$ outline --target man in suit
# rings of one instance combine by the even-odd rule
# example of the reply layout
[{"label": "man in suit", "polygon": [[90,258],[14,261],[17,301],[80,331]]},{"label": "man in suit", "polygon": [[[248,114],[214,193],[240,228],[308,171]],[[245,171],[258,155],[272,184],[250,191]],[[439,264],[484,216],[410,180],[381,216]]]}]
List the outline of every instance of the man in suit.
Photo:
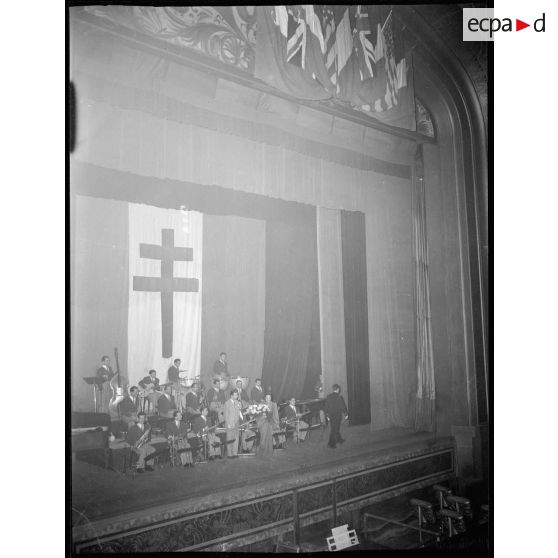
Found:
[{"label": "man in suit", "polygon": [[343,444],[345,440],[341,436],[340,431],[340,427],[342,419],[347,416],[347,408],[344,399],[340,394],[341,387],[337,384],[332,385],[333,393],[329,394],[326,399],[324,411],[330,422],[330,435],[328,445],[331,448],[335,448],[337,443]]},{"label": "man in suit", "polygon": [[249,398],[247,390],[243,389],[242,386],[242,380],[237,380],[236,383],[236,390],[238,391],[239,397],[239,402],[240,400],[242,406],[242,410],[244,410],[249,404]]},{"label": "man in suit", "polygon": [[227,430],[227,457],[236,457],[238,454],[239,425],[243,419],[243,415],[241,411],[241,404],[238,398],[239,396],[237,389],[233,389],[231,392],[230,397],[225,403],[224,407],[225,423]]},{"label": "man in suit", "polygon": [[[138,422],[132,425],[128,431],[126,438],[127,443],[131,446],[133,451],[138,457],[136,468],[138,473],[143,473],[146,471],[153,471],[152,466],[145,465],[147,461],[150,461],[149,456],[156,451],[154,447],[149,444],[150,438],[150,427],[146,420],[146,416],[144,412],[140,412],[138,415]],[[140,439],[147,432],[146,442],[139,448],[135,448],[135,446]]]},{"label": "man in suit", "polygon": [[228,372],[227,355],[225,352],[220,352],[219,359],[215,361],[213,369],[214,376],[219,378],[228,379],[230,378],[229,372]]},{"label": "man in suit", "polygon": [[288,428],[294,429],[293,437],[295,442],[304,441],[307,435],[308,425],[305,421],[301,420],[302,414],[298,412],[295,405],[296,401],[294,397],[291,397],[288,405],[283,408],[282,412],[282,416]]},{"label": "man in suit", "polygon": [[220,380],[216,378],[213,381],[213,387],[209,389],[206,395],[206,400],[210,410],[210,415],[214,424],[222,421],[224,417],[222,415],[223,409],[226,399],[225,392],[219,388]]},{"label": "man in suit", "polygon": [[129,395],[128,395],[119,403],[118,407],[122,422],[123,420],[130,428],[138,419],[138,389],[136,386],[132,386],[129,391]]},{"label": "man in suit", "polygon": [[167,383],[178,383],[179,379],[180,368],[181,360],[177,358],[173,360],[173,365],[169,367],[167,374]]},{"label": "man in suit", "polygon": [[286,441],[285,434],[281,431],[278,409],[277,405],[272,399],[272,394],[269,392],[267,392],[264,397],[264,402],[269,408],[271,413],[273,428],[273,438],[275,442],[275,446],[279,448],[283,449]]},{"label": "man in suit", "polygon": [[259,378],[255,380],[255,384],[251,391],[251,399],[252,403],[257,403],[255,404],[261,403],[264,398],[263,387],[262,389],[261,380]]},{"label": "man in suit", "polygon": [[[200,408],[200,413],[193,418],[192,425],[192,432],[201,437],[202,435],[207,437],[207,447],[208,455],[205,457],[212,461],[216,457],[220,457],[220,442],[215,433],[212,422],[209,416],[209,408],[205,405]],[[205,444],[205,440],[202,439],[202,444]]]},{"label": "man in suit", "polygon": [[[241,436],[241,448],[244,453],[250,452],[253,446],[255,439],[255,432],[247,427],[242,430]],[[241,404],[241,410],[243,413],[250,403],[248,394],[247,390],[242,388],[242,380],[236,380],[236,389],[239,395],[239,400]]]},{"label": "man in suit", "polygon": [[200,400],[200,396],[197,390],[197,384],[194,383],[191,387],[187,389],[185,400],[185,408],[188,418],[192,417],[199,414],[201,401]]},{"label": "man in suit", "polygon": [[101,360],[101,364],[96,373],[97,378],[99,382],[96,386],[98,406],[98,411],[104,413],[109,413],[109,404],[112,394],[109,382],[114,376],[115,374],[110,365],[110,360],[109,356],[104,355]]},{"label": "man in suit", "polygon": [[175,399],[177,405],[179,409],[184,409],[186,405],[185,399],[187,388],[180,383],[180,371],[181,359],[174,359],[174,363],[173,366],[169,367],[167,375],[167,383],[171,383],[171,392]]},{"label": "man in suit", "polygon": [[149,375],[143,378],[138,384],[141,388],[147,392],[146,396],[153,411],[157,410],[157,401],[161,394],[158,390],[160,385],[159,379],[156,374],[156,370],[153,369],[149,371]]},{"label": "man in suit", "polygon": [[158,412],[160,416],[163,416],[168,418],[172,418],[173,414],[176,409],[176,404],[174,398],[171,394],[169,385],[165,385],[162,395],[159,398],[157,403],[158,407]]},{"label": "man in suit", "polygon": [[175,437],[175,447],[177,448],[181,463],[185,467],[193,467],[192,449],[187,440],[188,430],[186,423],[182,422],[182,413],[176,409],[173,413],[173,420],[166,424],[165,429],[165,434],[168,439],[170,444],[170,437]]}]

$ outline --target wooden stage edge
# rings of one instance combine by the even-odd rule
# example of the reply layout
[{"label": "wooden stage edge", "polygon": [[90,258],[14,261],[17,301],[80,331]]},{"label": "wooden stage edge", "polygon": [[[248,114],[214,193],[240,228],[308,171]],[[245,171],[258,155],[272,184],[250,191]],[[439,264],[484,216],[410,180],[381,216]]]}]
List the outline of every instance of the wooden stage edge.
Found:
[{"label": "wooden stage edge", "polygon": [[[455,438],[402,429],[369,432],[368,427],[347,428],[346,444],[334,450],[324,447],[324,439],[309,441],[280,453],[275,463],[258,463],[258,458],[236,459],[227,463],[198,466],[199,479],[184,476],[185,482],[195,482],[198,491],[192,488],[182,495],[175,491],[174,502],[144,507],[74,524],[72,531],[74,551],[78,553],[101,552],[228,551],[270,538],[316,522],[335,518],[337,514],[362,508],[367,505],[423,487],[456,478]],[[162,492],[168,485],[163,478],[149,481],[149,474],[133,478],[138,484],[127,483],[134,489],[141,490],[141,483],[160,482]],[[245,481],[235,483],[203,481],[209,475],[231,475],[238,480],[243,472]],[[188,469],[175,474],[188,474]],[[174,474],[172,469],[164,473]]]}]

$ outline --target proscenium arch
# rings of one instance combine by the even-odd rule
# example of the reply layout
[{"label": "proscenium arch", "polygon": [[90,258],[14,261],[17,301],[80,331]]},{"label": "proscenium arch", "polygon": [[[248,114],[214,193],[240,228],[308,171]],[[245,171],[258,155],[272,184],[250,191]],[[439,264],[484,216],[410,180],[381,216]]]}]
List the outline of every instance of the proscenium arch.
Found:
[{"label": "proscenium arch", "polygon": [[[471,425],[487,423],[489,419],[489,390],[490,358],[488,342],[489,313],[488,284],[489,257],[488,250],[488,175],[487,124],[484,119],[479,99],[471,79],[457,58],[413,7],[401,7],[401,12],[409,32],[414,39],[413,53],[415,94],[422,100],[431,112],[436,131],[436,145],[424,143],[425,152],[438,153],[440,165],[440,180],[444,181],[443,187],[456,187],[456,203],[464,205],[459,210],[459,248],[460,252],[463,313],[465,324],[466,366],[468,409],[467,423]],[[452,161],[445,160],[440,155],[451,145]]]}]

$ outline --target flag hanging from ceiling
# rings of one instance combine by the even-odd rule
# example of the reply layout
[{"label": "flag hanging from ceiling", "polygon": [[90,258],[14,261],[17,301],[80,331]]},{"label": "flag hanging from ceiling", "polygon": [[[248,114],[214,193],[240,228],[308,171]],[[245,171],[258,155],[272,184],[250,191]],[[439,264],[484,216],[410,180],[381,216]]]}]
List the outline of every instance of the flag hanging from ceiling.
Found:
[{"label": "flag hanging from ceiling", "polygon": [[342,6],[316,5],[293,5],[289,6],[258,6],[255,76],[275,87],[300,99],[313,100],[334,99],[373,116],[386,123],[415,130],[414,95],[410,57],[406,54],[400,21],[389,7],[361,5]]}]

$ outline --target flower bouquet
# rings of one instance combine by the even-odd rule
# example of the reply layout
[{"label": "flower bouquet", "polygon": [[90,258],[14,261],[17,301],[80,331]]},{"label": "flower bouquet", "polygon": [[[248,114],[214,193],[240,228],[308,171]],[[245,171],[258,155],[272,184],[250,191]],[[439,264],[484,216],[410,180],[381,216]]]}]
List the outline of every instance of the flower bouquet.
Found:
[{"label": "flower bouquet", "polygon": [[250,404],[246,410],[247,413],[255,417],[260,415],[269,413],[270,412],[270,408],[264,403],[260,403],[256,404]]}]

